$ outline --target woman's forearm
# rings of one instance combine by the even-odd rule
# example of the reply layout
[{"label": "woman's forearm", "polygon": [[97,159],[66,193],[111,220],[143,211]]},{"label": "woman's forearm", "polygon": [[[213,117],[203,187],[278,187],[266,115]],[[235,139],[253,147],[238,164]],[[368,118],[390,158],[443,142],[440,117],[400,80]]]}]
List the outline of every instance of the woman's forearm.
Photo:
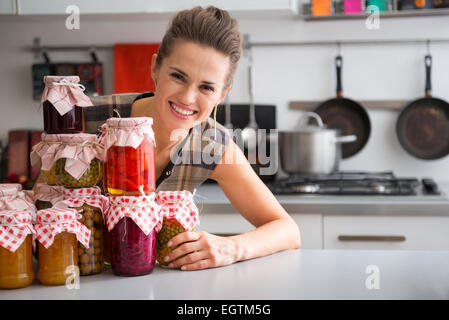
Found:
[{"label": "woman's forearm", "polygon": [[296,249],[300,247],[301,241],[299,229],[295,222],[291,219],[278,219],[267,223],[251,231],[230,237],[230,238],[234,240],[235,250],[235,261],[241,261],[268,255],[280,251],[288,249]]}]

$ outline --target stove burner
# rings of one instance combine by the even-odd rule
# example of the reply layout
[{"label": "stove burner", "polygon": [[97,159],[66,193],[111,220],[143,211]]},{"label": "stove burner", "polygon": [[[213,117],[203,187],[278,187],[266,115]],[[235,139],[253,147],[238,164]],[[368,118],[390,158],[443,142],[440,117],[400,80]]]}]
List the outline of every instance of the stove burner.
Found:
[{"label": "stove burner", "polygon": [[438,188],[432,179],[423,179],[422,184],[417,178],[398,178],[391,172],[373,172],[342,171],[326,175],[294,175],[287,178],[279,180],[270,185],[272,192],[276,194],[318,194],[341,195],[416,195],[422,185],[424,193],[429,194],[439,194]]}]

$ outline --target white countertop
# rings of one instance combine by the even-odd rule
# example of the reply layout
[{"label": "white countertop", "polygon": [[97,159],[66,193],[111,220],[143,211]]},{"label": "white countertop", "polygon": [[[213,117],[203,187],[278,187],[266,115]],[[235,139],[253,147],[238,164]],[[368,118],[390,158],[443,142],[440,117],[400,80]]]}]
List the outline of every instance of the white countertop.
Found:
[{"label": "white countertop", "polygon": [[308,299],[449,299],[449,251],[393,251],[331,250],[306,250],[302,249],[285,251],[268,256],[237,263],[225,267],[195,271],[184,271],[160,268],[157,264],[151,274],[138,277],[119,277],[112,274],[111,269],[99,275],[80,277],[80,288],[70,290],[63,286],[48,287],[35,283],[26,288],[11,290],[0,290],[0,300],[19,299],[138,299],[214,300],[218,299],[231,300],[252,299],[257,300],[270,299],[275,300]]}]

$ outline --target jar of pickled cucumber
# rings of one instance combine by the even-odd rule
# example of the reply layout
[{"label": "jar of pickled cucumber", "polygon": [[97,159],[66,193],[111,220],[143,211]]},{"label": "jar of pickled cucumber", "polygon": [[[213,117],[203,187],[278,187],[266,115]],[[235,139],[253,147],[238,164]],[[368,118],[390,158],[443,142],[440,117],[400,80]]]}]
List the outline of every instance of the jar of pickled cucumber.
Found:
[{"label": "jar of pickled cucumber", "polygon": [[104,260],[103,249],[103,224],[104,226],[103,212],[108,208],[108,199],[102,195],[99,187],[91,187],[93,188],[63,189],[63,196],[61,201],[55,204],[55,208],[73,208],[77,210],[80,215],[78,221],[86,226],[90,230],[91,234],[89,240],[89,248],[82,245],[78,245],[78,264],[81,276],[96,274],[102,272]]},{"label": "jar of pickled cucumber", "polygon": [[42,163],[41,170],[44,171],[43,175],[53,177],[53,169],[56,183],[48,183],[47,177],[47,184],[55,184],[69,188],[82,188],[95,186],[102,180],[103,172],[103,160],[105,156],[103,146],[97,142],[97,136],[93,134],[79,133],[81,134],[63,134],[57,135],[58,141],[54,142],[50,141],[43,141],[34,146],[31,155],[31,164],[40,159]]},{"label": "jar of pickled cucumber", "polygon": [[68,188],[81,188],[95,186],[101,181],[103,173],[103,165],[101,161],[96,158],[91,161],[86,169],[82,175],[77,178],[73,177],[66,169],[67,158],[61,158],[56,161],[55,171],[57,183],[64,186]]},{"label": "jar of pickled cucumber", "polygon": [[176,247],[168,247],[167,244],[170,239],[180,233],[194,230],[195,225],[199,224],[199,214],[198,209],[194,203],[193,198],[193,194],[186,190],[181,191],[159,191],[157,194],[157,202],[161,207],[161,221],[156,228],[157,232],[156,259],[161,266],[166,266],[172,261],[164,261],[164,259],[168,253],[172,251]]},{"label": "jar of pickled cucumber", "polygon": [[38,272],[37,277],[40,283],[47,285],[64,285],[73,275],[73,270],[78,270],[78,242],[88,248],[91,231],[85,226],[77,221],[78,217],[76,209],[69,209],[49,208],[37,212],[35,227],[36,233],[34,236],[38,243]]},{"label": "jar of pickled cucumber", "polygon": [[144,196],[109,196],[110,206],[106,217],[108,229],[111,233],[111,266],[114,274],[122,276],[135,276],[144,275],[152,272],[155,262],[156,237],[155,226],[159,223],[160,217],[159,207],[155,201],[155,193]]},{"label": "jar of pickled cucumber", "polygon": [[40,174],[43,178],[42,181],[49,185],[57,185],[56,174],[56,166],[53,161],[49,162],[53,157],[54,151],[59,148],[60,142],[60,136],[57,134],[48,134],[43,132],[41,136],[41,141],[32,147],[32,151],[30,155],[31,165],[33,165],[40,161],[41,168],[40,170]]},{"label": "jar of pickled cucumber", "polygon": [[45,76],[44,79],[45,86],[41,101],[43,105],[44,132],[51,134],[57,134],[62,133],[73,134],[83,132],[83,114],[82,107],[92,106],[93,105],[89,97],[84,94],[85,87],[79,83],[80,79],[78,76]]},{"label": "jar of pickled cucumber", "polygon": [[32,283],[34,279],[34,274],[32,266],[32,235],[34,232],[34,228],[32,224],[32,212],[25,210],[2,210],[0,213],[0,288],[5,289],[10,289],[26,287]]},{"label": "jar of pickled cucumber", "polygon": [[143,194],[150,194],[155,191],[155,161],[154,154],[155,150],[154,135],[152,128],[153,119],[148,117],[138,117],[134,118],[109,118],[102,127],[103,132],[99,142],[104,145],[106,152],[105,172],[104,187],[110,195],[137,196]]}]

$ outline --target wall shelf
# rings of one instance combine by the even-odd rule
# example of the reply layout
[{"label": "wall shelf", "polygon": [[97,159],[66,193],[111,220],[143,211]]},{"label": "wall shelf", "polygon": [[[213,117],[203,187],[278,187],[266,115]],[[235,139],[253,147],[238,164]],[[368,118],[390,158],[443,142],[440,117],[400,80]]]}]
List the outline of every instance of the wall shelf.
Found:
[{"label": "wall shelf", "polygon": [[[449,8],[442,8],[438,9],[431,9],[409,10],[400,10],[388,12],[379,12],[379,18],[390,18],[413,17],[436,16],[440,16],[449,15]],[[349,14],[339,14],[335,14],[327,16],[316,16],[301,14],[298,17],[306,21],[319,21],[342,20],[365,19],[373,13]]]},{"label": "wall shelf", "polygon": [[[413,99],[409,101],[405,100],[369,100],[361,101],[355,100],[360,104],[369,109],[376,109],[397,111],[401,110],[407,103],[412,101]],[[289,109],[294,110],[312,111],[316,107],[321,103],[325,101],[325,99],[320,101],[291,101],[289,104]]]}]

